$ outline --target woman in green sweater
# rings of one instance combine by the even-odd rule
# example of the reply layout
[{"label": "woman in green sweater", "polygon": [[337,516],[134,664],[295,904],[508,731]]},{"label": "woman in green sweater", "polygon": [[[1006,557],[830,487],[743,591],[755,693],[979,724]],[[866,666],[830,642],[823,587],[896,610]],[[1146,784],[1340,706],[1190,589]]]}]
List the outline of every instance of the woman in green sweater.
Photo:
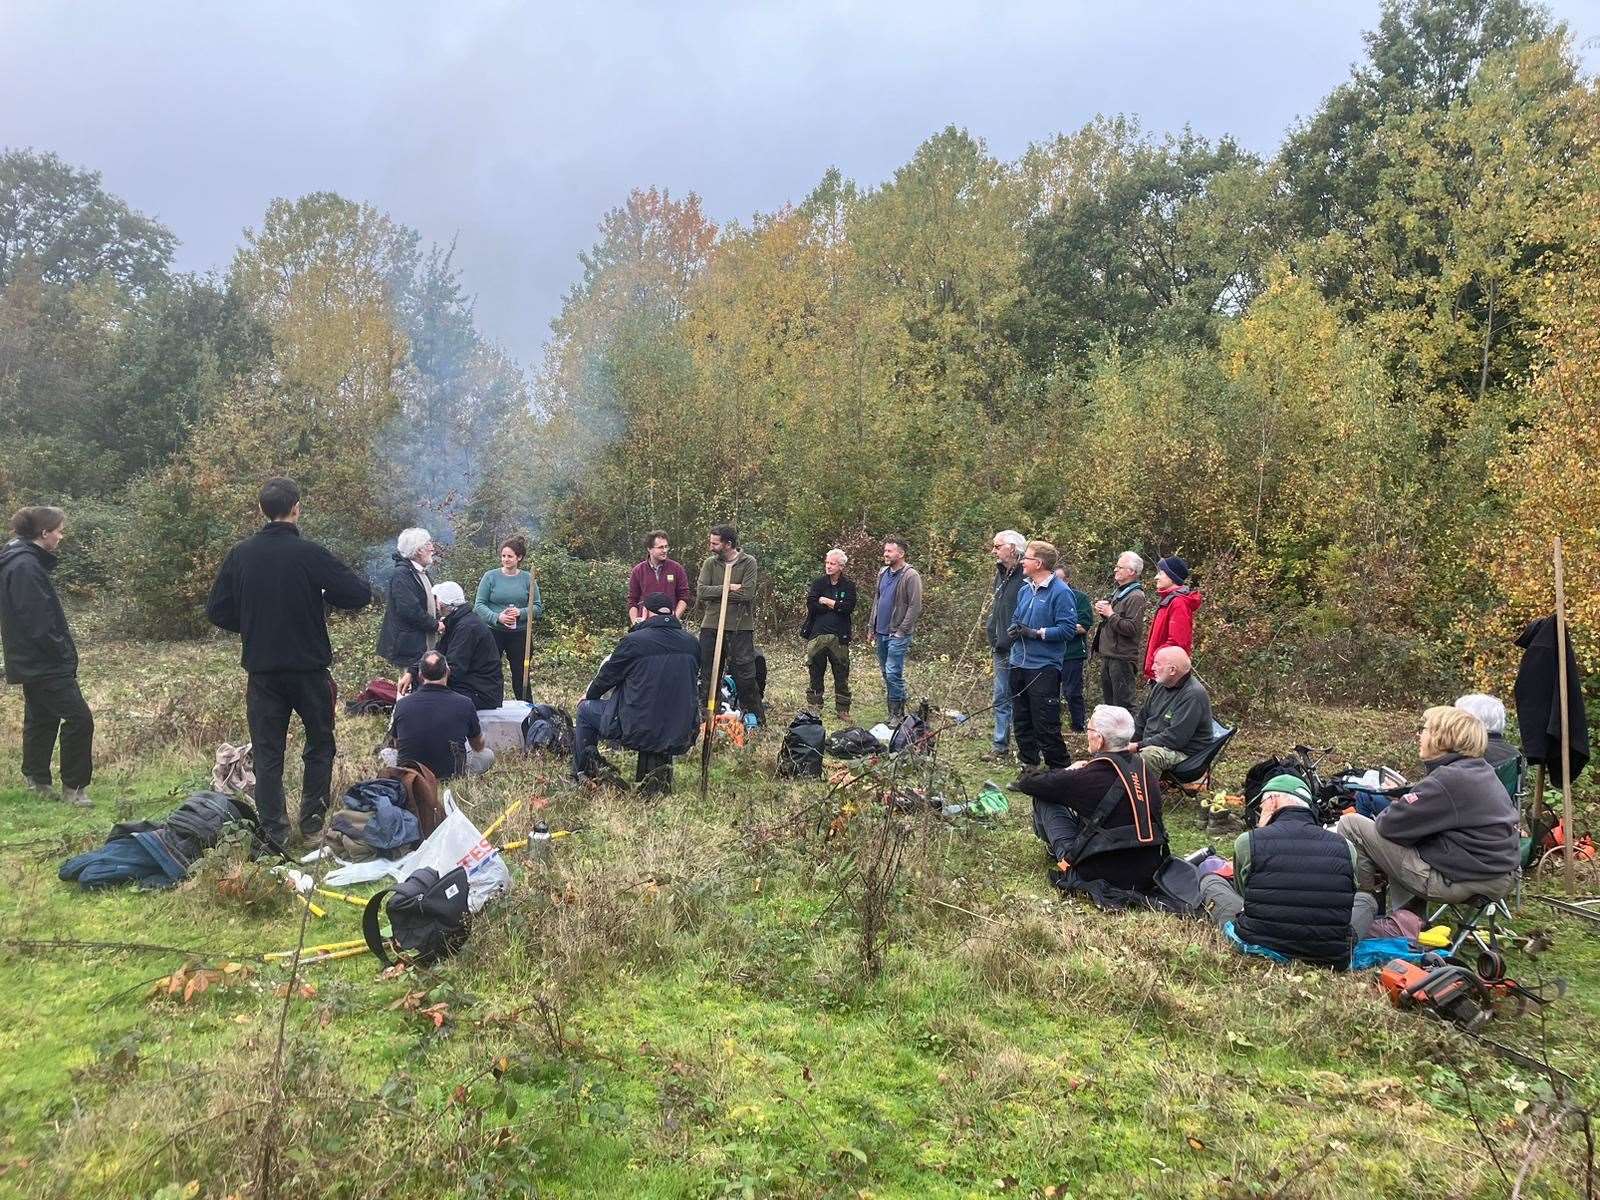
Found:
[{"label": "woman in green sweater", "polygon": [[502,653],[510,661],[513,695],[520,700],[529,700],[527,685],[523,672],[527,622],[530,606],[534,617],[543,615],[543,607],[539,591],[529,572],[520,568],[527,553],[526,541],[520,536],[512,536],[502,542],[499,549],[501,566],[484,574],[477,589],[474,610],[490,629]]}]

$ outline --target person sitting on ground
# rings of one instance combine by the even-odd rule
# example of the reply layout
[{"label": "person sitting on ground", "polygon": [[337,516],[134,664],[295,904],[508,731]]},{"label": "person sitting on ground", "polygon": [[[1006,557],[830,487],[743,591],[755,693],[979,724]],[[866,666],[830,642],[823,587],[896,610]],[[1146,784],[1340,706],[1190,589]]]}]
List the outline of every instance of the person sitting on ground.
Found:
[{"label": "person sitting on ground", "polygon": [[643,598],[647,617],[624,636],[601,666],[578,706],[574,730],[573,777],[581,783],[595,778],[604,763],[598,752],[599,740],[617,741],[630,750],[661,756],[680,756],[692,746],[700,728],[701,712],[698,694],[701,646],[674,615],[674,600],[658,591]]},{"label": "person sitting on ground", "polygon": [[1481,693],[1459,696],[1454,706],[1478,718],[1484,725],[1487,735],[1487,743],[1483,757],[1494,771],[1514,802],[1520,790],[1523,760],[1520,750],[1505,737],[1507,714],[1505,706],[1498,698]]},{"label": "person sitting on ground", "polygon": [[1374,819],[1350,812],[1340,817],[1336,829],[1355,847],[1357,887],[1374,895],[1386,879],[1391,912],[1421,900],[1458,904],[1480,896],[1499,898],[1511,892],[1519,859],[1518,816],[1497,776],[1483,757],[1488,737],[1481,721],[1453,705],[1427,708],[1419,735],[1419,752],[1426,774]]},{"label": "person sitting on ground", "polygon": [[1262,790],[1258,827],[1240,834],[1234,844],[1232,882],[1218,873],[1206,874],[1200,880],[1201,899],[1215,924],[1242,950],[1341,968],[1348,966],[1354,943],[1364,937],[1377,911],[1373,897],[1356,889],[1354,848],[1340,835],[1319,825],[1312,809],[1313,796],[1306,782],[1296,775],[1280,774],[1269,779]]},{"label": "person sitting on ground", "polygon": [[495,760],[494,750],[486,748],[477,711],[469,697],[451,687],[451,667],[445,655],[436,650],[425,653],[417,667],[420,684],[397,702],[390,731],[393,747],[380,750],[380,761],[391,767],[410,761],[428,766],[440,782],[458,774],[479,775],[488,770]]},{"label": "person sitting on ground", "polygon": [[398,534],[388,586],[386,604],[376,647],[378,655],[394,666],[403,670],[416,662],[424,651],[434,648],[442,629],[433,596],[429,570],[435,558],[435,545],[427,529],[412,527]]},{"label": "person sitting on ground", "polygon": [[1043,840],[1066,884],[1100,881],[1129,891],[1147,891],[1167,855],[1158,777],[1150,764],[1129,750],[1135,722],[1125,708],[1099,704],[1088,718],[1086,736],[1092,757],[1064,768],[1021,777],[1012,788],[1033,798],[1034,831]]},{"label": "person sitting on ground", "polygon": [[1168,646],[1157,652],[1153,665],[1154,678],[1136,723],[1135,739],[1129,748],[1135,750],[1159,772],[1165,772],[1208,747],[1212,742],[1213,719],[1209,694],[1192,671],[1189,654],[1180,647]]},{"label": "person sitting on ground", "polygon": [[[469,698],[477,710],[497,709],[503,704],[503,685],[500,649],[486,624],[467,603],[463,590],[457,582],[447,581],[434,586],[433,592],[443,631],[437,648],[452,664],[450,688]],[[418,671],[414,665],[402,676],[397,691],[403,697],[415,686]]]}]

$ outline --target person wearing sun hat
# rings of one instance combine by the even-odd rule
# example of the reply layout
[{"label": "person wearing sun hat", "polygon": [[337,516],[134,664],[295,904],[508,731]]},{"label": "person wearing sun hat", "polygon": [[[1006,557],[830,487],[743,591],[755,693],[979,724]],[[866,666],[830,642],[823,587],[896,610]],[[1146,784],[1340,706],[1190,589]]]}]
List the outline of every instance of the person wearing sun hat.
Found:
[{"label": "person wearing sun hat", "polygon": [[1353,945],[1364,936],[1377,911],[1373,897],[1356,889],[1354,848],[1342,836],[1319,825],[1314,812],[1312,792],[1304,779],[1284,772],[1269,779],[1263,789],[1257,827],[1239,835],[1234,846],[1233,881],[1216,872],[1201,876],[1201,899],[1217,927],[1241,950],[1281,960],[1293,959],[1340,968],[1348,966]]},{"label": "person wearing sun hat", "polygon": [[1191,569],[1184,559],[1170,555],[1158,560],[1156,576],[1157,604],[1147,644],[1144,665],[1144,674],[1147,680],[1154,678],[1154,661],[1156,653],[1168,646],[1177,646],[1193,657],[1195,614],[1204,602],[1202,594],[1187,583]]}]

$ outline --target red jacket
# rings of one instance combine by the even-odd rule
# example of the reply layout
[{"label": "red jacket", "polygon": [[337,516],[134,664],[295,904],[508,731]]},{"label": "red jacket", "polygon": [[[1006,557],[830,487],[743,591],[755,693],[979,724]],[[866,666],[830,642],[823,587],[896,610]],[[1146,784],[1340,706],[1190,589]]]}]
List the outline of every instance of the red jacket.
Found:
[{"label": "red jacket", "polygon": [[1179,646],[1192,656],[1193,645],[1194,615],[1204,602],[1202,594],[1187,587],[1180,587],[1160,594],[1146,650],[1144,672],[1146,678],[1153,678],[1153,662],[1156,652],[1167,646]]}]

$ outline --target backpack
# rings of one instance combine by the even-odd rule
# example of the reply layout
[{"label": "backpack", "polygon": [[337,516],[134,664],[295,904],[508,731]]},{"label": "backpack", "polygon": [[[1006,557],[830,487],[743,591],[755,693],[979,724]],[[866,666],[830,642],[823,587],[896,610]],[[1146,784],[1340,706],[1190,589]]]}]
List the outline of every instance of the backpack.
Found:
[{"label": "backpack", "polygon": [[931,752],[936,735],[929,724],[927,703],[923,701],[915,712],[907,713],[891,736],[889,748],[891,753],[906,751],[923,754]]},{"label": "backpack", "polygon": [[[424,965],[456,953],[468,938],[470,927],[468,904],[469,887],[465,869],[458,866],[441,877],[433,868],[419,868],[394,888],[380,891],[368,900],[363,916],[363,933],[368,947],[387,967],[399,962]],[[391,932],[387,939],[381,935],[378,922],[386,900]]]},{"label": "backpack", "polygon": [[555,706],[540,703],[531,705],[529,713],[523,720],[522,727],[524,749],[533,752],[548,752],[567,756],[572,752],[574,740],[572,719],[565,710]]},{"label": "backpack", "polygon": [[395,767],[382,767],[376,775],[381,779],[399,779],[403,788],[407,807],[418,819],[421,835],[425,839],[444,821],[445,811],[439,797],[439,784],[431,768],[424,764],[408,760]]},{"label": "backpack", "polygon": [[394,709],[398,698],[397,686],[393,680],[382,678],[373,678],[361,692],[346,702],[345,709],[348,715],[366,715],[390,712]]},{"label": "backpack", "polygon": [[1246,775],[1243,786],[1244,808],[1243,815],[1247,828],[1254,828],[1260,815],[1260,797],[1266,783],[1276,775],[1289,774],[1305,780],[1305,769],[1297,758],[1273,757],[1261,761],[1250,768]]},{"label": "backpack", "polygon": [[820,778],[822,771],[825,730],[819,715],[810,711],[800,711],[791,721],[778,751],[777,770],[780,778]]},{"label": "backpack", "polygon": [[825,741],[825,751],[830,756],[843,759],[871,756],[882,752],[883,746],[871,732],[859,726],[853,726],[842,729],[827,737]]}]

